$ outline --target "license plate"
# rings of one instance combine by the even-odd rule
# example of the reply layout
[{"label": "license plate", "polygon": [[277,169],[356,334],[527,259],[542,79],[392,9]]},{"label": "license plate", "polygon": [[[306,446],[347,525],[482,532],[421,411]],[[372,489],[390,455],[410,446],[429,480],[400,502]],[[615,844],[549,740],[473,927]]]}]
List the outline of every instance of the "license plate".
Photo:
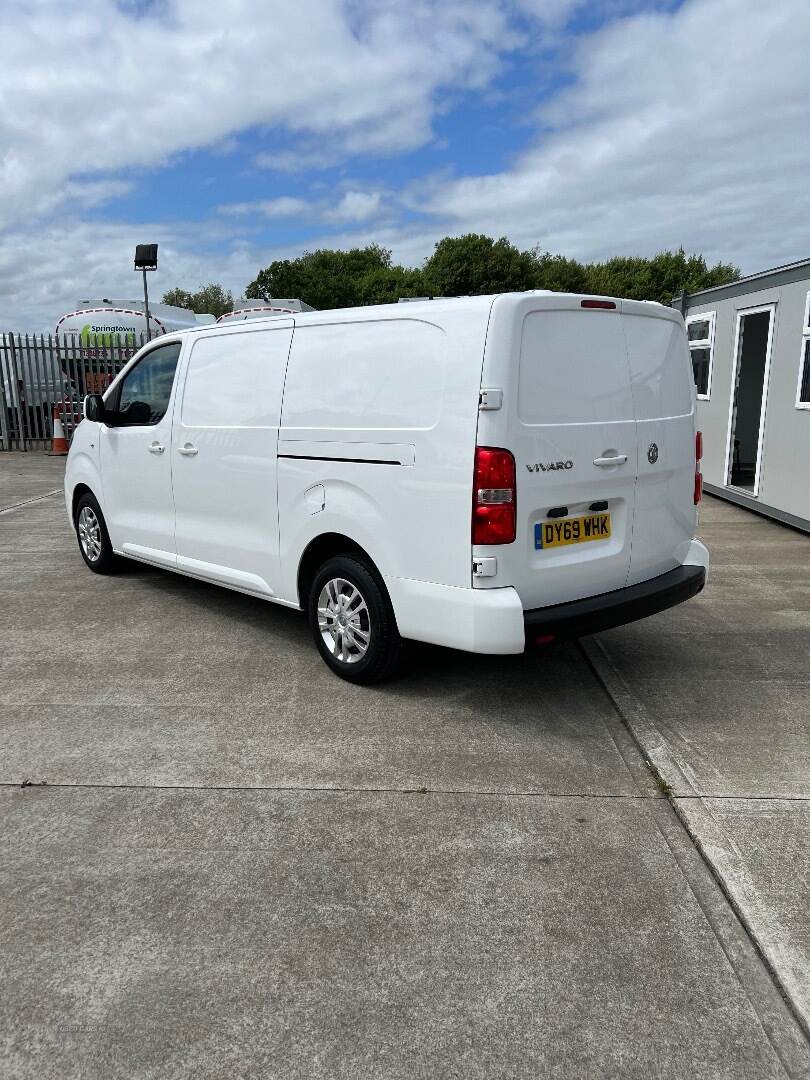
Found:
[{"label": "license plate", "polygon": [[600,513],[571,518],[539,522],[534,525],[535,550],[544,549],[607,539],[611,537],[611,526],[610,513]]}]

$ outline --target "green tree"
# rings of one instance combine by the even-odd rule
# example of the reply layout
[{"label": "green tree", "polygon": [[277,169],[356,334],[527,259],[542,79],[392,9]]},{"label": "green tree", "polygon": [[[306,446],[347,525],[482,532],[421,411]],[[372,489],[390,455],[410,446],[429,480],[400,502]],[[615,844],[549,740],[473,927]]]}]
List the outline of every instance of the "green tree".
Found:
[{"label": "green tree", "polygon": [[161,299],[163,303],[188,309],[199,314],[207,313],[219,316],[233,310],[233,298],[231,292],[224,290],[220,284],[210,283],[206,285],[201,285],[197,291],[192,293],[177,287],[166,292]]},{"label": "green tree", "polygon": [[534,288],[554,291],[580,293],[588,291],[588,278],[586,266],[574,259],[541,251],[536,248],[531,251],[535,266],[533,284]]},{"label": "green tree", "polygon": [[[365,280],[387,281],[386,275],[393,270],[390,251],[376,244],[361,248],[356,248],[346,251],[322,249],[304,253],[296,259],[277,260],[261,271],[245,290],[246,298],[298,298],[319,310],[381,302],[380,299],[365,299],[361,283]],[[372,297],[375,291],[367,284],[365,294]]]},{"label": "green tree", "polygon": [[[542,289],[653,300],[668,304],[685,289],[692,291],[736,280],[740,272],[734,265],[718,263],[710,268],[702,255],[686,255],[683,250],[661,252],[653,257],[625,256],[584,264],[575,259],[541,250],[522,251],[505,238],[495,240],[479,233],[441,239],[422,268],[408,268],[393,264],[390,251],[376,244],[344,251],[321,248],[293,259],[277,260],[260,272],[244,292],[248,298],[298,298],[318,309],[396,302],[401,297],[424,295],[451,296]],[[178,290],[165,296],[188,307],[199,294],[186,294]],[[212,305],[193,310],[216,310]]]},{"label": "green tree", "polygon": [[428,295],[422,269],[410,269],[395,265],[384,269],[380,268],[368,271],[357,281],[357,304],[366,305],[388,303],[395,303],[402,297],[412,297]]},{"label": "green tree", "polygon": [[193,310],[191,306],[192,302],[192,293],[178,287],[174,287],[162,295],[161,302],[168,305]]},{"label": "green tree", "polygon": [[535,261],[531,253],[521,251],[504,237],[496,240],[481,234],[471,234],[458,237],[446,237],[438,242],[433,253],[426,261],[423,269],[425,282],[431,295],[455,296],[488,294],[494,292],[527,290],[534,287]]},{"label": "green tree", "polygon": [[684,290],[690,292],[736,280],[740,277],[740,269],[730,264],[718,263],[710,268],[702,255],[687,255],[681,247],[678,251],[661,251],[652,258],[634,257],[616,257],[601,263],[593,263],[586,266],[587,292],[633,299],[655,300],[667,304]]}]

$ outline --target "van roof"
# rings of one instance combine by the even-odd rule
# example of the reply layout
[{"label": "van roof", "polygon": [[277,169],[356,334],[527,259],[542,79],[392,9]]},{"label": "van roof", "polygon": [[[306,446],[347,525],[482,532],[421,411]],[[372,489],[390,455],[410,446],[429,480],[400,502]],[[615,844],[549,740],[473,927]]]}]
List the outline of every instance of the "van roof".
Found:
[{"label": "van roof", "polygon": [[394,303],[330,309],[298,313],[294,316],[297,325],[335,321],[336,317],[345,317],[365,319],[373,315],[380,317],[413,318],[432,313],[436,315],[449,309],[456,310],[461,306],[477,309],[490,306],[495,297],[495,293],[482,296],[469,296],[416,300],[405,305]]},{"label": "van roof", "polygon": [[[529,297],[554,297],[572,299],[597,298],[590,294],[563,293],[550,290],[529,290],[521,292],[506,292],[473,296],[443,297],[432,299],[415,299],[405,304],[397,302],[388,304],[326,309],[303,312],[270,314],[265,317],[249,320],[252,327],[280,319],[294,319],[296,325],[313,325],[345,321],[364,321],[383,318],[412,319],[422,317],[436,317],[448,312],[458,312],[460,307],[474,311],[487,310],[495,300],[511,301],[516,305]],[[671,308],[652,301],[631,301],[608,297],[598,297],[598,299],[612,299],[626,311],[633,310],[670,319],[678,318],[678,313]],[[228,323],[218,322],[216,327],[223,328]],[[193,328],[192,332],[212,327]],[[245,326],[242,321],[234,325]]]}]

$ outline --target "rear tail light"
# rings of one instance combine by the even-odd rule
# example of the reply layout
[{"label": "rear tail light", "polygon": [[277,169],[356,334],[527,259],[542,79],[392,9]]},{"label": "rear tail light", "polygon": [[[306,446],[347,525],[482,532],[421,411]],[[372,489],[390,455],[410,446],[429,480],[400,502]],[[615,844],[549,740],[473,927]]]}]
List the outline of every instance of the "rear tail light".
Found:
[{"label": "rear tail light", "polygon": [[477,447],[475,454],[472,517],[472,543],[479,545],[507,544],[514,542],[516,535],[516,473],[514,457],[508,450],[488,447]]},{"label": "rear tail light", "polygon": [[703,445],[702,432],[697,430],[695,438],[695,471],[694,494],[694,505],[698,505],[701,502],[703,485],[702,480],[702,474],[700,470],[700,466],[703,450]]}]

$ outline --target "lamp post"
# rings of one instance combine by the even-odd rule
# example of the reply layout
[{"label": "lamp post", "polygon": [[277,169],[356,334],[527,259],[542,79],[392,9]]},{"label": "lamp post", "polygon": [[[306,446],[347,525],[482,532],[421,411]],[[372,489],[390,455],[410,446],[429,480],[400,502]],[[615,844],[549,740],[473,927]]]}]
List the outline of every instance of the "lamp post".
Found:
[{"label": "lamp post", "polygon": [[157,258],[158,244],[153,244],[136,245],[134,265],[135,271],[141,270],[143,274],[144,302],[146,321],[147,342],[151,340],[150,318],[148,302],[147,271],[155,271],[157,267]]}]

